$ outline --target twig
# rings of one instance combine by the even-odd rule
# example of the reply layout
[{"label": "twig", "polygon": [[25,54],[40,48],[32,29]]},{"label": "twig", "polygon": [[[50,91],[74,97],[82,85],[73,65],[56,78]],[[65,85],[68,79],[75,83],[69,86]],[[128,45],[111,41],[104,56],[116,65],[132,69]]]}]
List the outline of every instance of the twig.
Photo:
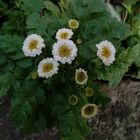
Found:
[{"label": "twig", "polygon": [[128,14],[128,12],[126,10],[123,20],[123,22],[125,22],[127,18]]}]

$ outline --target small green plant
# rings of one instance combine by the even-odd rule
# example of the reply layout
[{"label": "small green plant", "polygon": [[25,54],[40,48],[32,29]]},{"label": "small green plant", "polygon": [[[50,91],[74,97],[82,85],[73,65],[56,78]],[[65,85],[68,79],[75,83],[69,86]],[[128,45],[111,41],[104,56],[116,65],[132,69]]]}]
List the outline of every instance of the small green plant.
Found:
[{"label": "small green plant", "polygon": [[[140,5],[140,4],[139,0],[132,0],[134,1],[128,0],[124,0],[121,5],[116,7],[116,10],[119,14],[122,19],[122,21],[123,21],[130,25],[130,32],[128,36],[123,42],[124,47],[126,48],[128,47],[132,47],[136,45],[140,46],[140,7],[139,9]],[[140,60],[138,56],[135,60],[135,61],[131,67],[129,71],[129,72],[125,75],[136,79],[140,79]]]},{"label": "small green plant", "polygon": [[102,80],[108,81],[110,87],[116,86],[121,80],[125,73],[137,57],[138,57],[140,49],[138,45],[125,49],[120,42],[128,37],[129,30],[129,26],[119,21],[112,16],[105,3],[101,0],[62,0],[56,4],[52,1],[48,0],[16,0],[14,10],[6,15],[7,20],[2,25],[0,35],[0,96],[8,94],[11,99],[11,108],[10,113],[13,120],[18,127],[30,133],[33,132],[38,132],[44,129],[57,125],[60,131],[60,138],[63,140],[84,140],[90,134],[91,130],[88,125],[88,119],[92,118],[98,113],[98,109],[105,109],[107,106],[110,100],[109,96],[101,90],[100,85],[97,81]]}]

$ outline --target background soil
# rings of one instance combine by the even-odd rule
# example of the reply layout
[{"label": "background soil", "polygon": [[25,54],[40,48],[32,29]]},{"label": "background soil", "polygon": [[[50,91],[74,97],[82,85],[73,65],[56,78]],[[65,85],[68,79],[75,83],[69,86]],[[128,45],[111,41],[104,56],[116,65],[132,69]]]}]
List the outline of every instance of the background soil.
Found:
[{"label": "background soil", "polygon": [[[103,86],[103,90],[106,90],[109,94],[112,99],[112,100],[107,110],[103,111],[99,111],[98,115],[92,120],[89,121],[90,125],[93,130],[93,131],[92,135],[87,139],[90,140],[140,140],[140,82],[138,81],[126,80],[128,81],[123,81],[118,87],[114,89],[110,89],[106,88],[106,85]],[[0,140],[59,140],[59,134],[57,129],[55,128],[50,129],[52,130],[45,130],[42,132],[38,134],[26,135],[22,133],[19,129],[14,127],[14,126],[9,118],[9,113],[8,115],[10,102],[7,96],[2,98],[0,98]]]}]

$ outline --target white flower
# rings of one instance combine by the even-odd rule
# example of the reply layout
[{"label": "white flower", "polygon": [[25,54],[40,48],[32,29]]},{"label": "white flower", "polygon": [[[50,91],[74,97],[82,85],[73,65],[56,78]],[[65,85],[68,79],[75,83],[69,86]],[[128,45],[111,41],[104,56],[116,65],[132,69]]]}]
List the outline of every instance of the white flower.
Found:
[{"label": "white flower", "polygon": [[76,69],[75,78],[76,83],[82,85],[87,83],[88,78],[87,71],[83,70],[85,69],[80,68],[78,69]]},{"label": "white flower", "polygon": [[110,42],[106,40],[104,41],[103,41],[96,45],[97,49],[98,47],[97,55],[103,62],[106,66],[110,66],[115,60],[115,56],[116,50],[113,44]]},{"label": "white flower", "polygon": [[43,59],[42,62],[41,60],[38,66],[38,73],[39,77],[46,78],[53,77],[51,76],[58,73],[58,69],[59,63],[52,58],[45,58],[47,59]]},{"label": "white flower", "polygon": [[52,53],[55,60],[61,62],[63,64],[67,63],[70,64],[71,64],[73,60],[74,60],[77,55],[77,50],[78,50],[76,46],[73,42],[74,41],[68,40],[63,40],[59,41],[53,45],[53,48]]},{"label": "white flower", "polygon": [[60,28],[56,34],[56,39],[59,40],[68,40],[72,37],[73,33],[71,29],[63,28],[61,30]]},{"label": "white flower", "polygon": [[32,34],[30,35],[24,40],[22,49],[24,53],[25,56],[34,57],[37,55],[40,55],[42,52],[42,48],[46,47],[45,46],[43,38],[39,35],[36,34]]}]

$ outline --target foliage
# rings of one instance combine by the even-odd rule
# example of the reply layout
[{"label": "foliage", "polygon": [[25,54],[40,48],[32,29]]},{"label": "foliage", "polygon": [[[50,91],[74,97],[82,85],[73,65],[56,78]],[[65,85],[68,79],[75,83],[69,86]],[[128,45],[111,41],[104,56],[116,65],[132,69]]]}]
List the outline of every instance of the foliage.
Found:
[{"label": "foliage", "polygon": [[[2,8],[3,15],[6,15],[6,20],[2,22],[0,30],[0,88],[0,96],[8,94],[11,99],[11,109],[10,113],[12,118],[18,127],[19,127],[30,133],[34,132],[38,132],[46,128],[49,128],[57,124],[60,130],[61,140],[83,140],[90,134],[91,130],[88,126],[88,122],[81,114],[81,110],[82,106],[88,103],[92,103],[97,104],[98,108],[105,109],[107,106],[110,100],[109,96],[100,89],[100,84],[97,84],[97,80],[102,80],[109,81],[109,86],[114,87],[119,83],[134,61],[138,64],[139,62],[138,57],[140,52],[138,43],[132,43],[126,50],[122,43],[130,34],[130,26],[129,26],[113,17],[108,8],[108,5],[102,0],[62,0],[58,2],[49,0],[16,0],[10,5],[14,5],[12,11],[5,14],[4,10]],[[79,29],[73,30],[74,34],[72,38],[73,42],[75,42],[78,49],[78,55],[71,65],[65,64],[60,64],[59,73],[47,79],[39,78],[37,75],[33,76],[37,71],[37,66],[42,59],[48,57],[52,57],[51,53],[53,44],[56,42],[55,35],[58,30],[62,28],[68,28],[68,21],[71,19],[76,19],[79,23]],[[34,34],[32,33],[39,34],[45,41],[45,47],[40,55],[33,58],[25,57],[22,48],[24,39],[27,35]],[[103,40],[108,40],[113,43],[117,51],[115,61],[111,66],[105,66],[97,55],[97,49],[96,44]],[[75,72],[74,71],[80,67],[88,71],[88,82],[84,85],[77,85],[74,78]],[[94,92],[93,96],[87,98],[84,93],[87,86],[93,88]],[[71,105],[67,99],[72,95],[78,96],[78,103],[75,105]],[[134,17],[133,32],[137,32],[136,28],[139,23],[139,17]],[[9,9],[6,3],[2,1],[7,9]],[[81,43],[76,42],[79,39]]]},{"label": "foliage", "polygon": [[[124,0],[122,4],[121,3],[121,8],[120,6],[116,7],[116,11],[121,15],[123,21],[124,21],[130,25],[131,32],[130,33],[123,43],[125,44],[125,47],[131,47],[136,46],[134,45],[140,46],[140,15],[139,10],[140,4],[139,0],[132,0],[134,1],[128,0]],[[140,56],[140,50],[138,55],[135,59],[134,64],[133,62],[132,68],[131,66],[129,72],[130,73],[126,74],[133,78],[139,79],[139,74],[140,68],[139,64],[140,60],[138,56]]]}]

